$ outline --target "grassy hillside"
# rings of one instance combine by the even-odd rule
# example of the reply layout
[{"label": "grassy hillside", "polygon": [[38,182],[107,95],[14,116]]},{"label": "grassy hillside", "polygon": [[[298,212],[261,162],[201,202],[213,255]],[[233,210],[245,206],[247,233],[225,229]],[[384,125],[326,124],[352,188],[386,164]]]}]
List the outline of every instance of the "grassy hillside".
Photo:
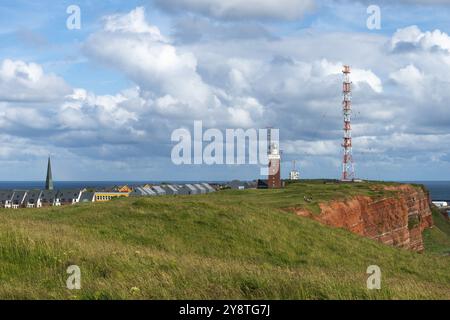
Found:
[{"label": "grassy hillside", "polygon": [[[8,210],[0,209],[0,298],[117,299],[215,298],[284,299],[349,299],[450,298],[450,259],[441,255],[416,253],[388,247],[339,229],[329,228],[307,218],[301,218],[281,208],[299,206],[316,207],[319,201],[342,197],[344,188],[351,194],[367,194],[378,198],[386,194],[375,184],[338,185],[309,182],[291,185],[283,190],[268,190],[226,191],[200,196],[176,196],[124,199],[104,203],[86,204],[61,208]],[[66,290],[66,267],[73,264],[80,266],[82,274],[82,290]],[[382,290],[366,290],[366,268],[374,264],[380,266],[382,273]]]},{"label": "grassy hillside", "polygon": [[431,252],[442,255],[448,255],[450,258],[450,222],[443,217],[438,208],[432,208],[433,216],[433,221],[435,225],[433,228],[425,230],[423,234],[424,240],[425,248],[427,252]]}]

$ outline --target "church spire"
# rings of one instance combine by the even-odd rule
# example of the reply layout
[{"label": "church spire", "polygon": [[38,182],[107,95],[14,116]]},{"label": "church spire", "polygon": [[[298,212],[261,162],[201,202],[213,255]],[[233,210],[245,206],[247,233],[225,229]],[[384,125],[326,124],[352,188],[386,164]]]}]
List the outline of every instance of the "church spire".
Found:
[{"label": "church spire", "polygon": [[46,180],[45,189],[48,190],[53,190],[53,181],[52,176],[51,165],[50,156],[48,159],[48,164]]}]

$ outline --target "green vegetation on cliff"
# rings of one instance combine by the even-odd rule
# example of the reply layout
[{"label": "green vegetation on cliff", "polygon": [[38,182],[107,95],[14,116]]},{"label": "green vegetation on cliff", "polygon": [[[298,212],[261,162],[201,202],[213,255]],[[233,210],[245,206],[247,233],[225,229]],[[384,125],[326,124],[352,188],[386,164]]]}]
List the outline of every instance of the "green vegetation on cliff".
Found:
[{"label": "green vegetation on cliff", "polygon": [[424,243],[426,251],[430,253],[435,253],[441,255],[446,255],[450,258],[450,224],[449,220],[444,218],[443,214],[439,210],[439,209],[433,206],[432,210],[433,216],[434,227],[429,229],[425,230],[423,234],[424,239]]},{"label": "green vegetation on cliff", "polygon": [[[282,190],[256,190],[236,191],[228,190],[202,196],[174,196],[122,199],[105,203],[85,204],[60,208],[5,210],[0,208],[0,298],[13,299],[55,298],[60,299],[162,299],[170,298],[193,299],[226,298],[273,299],[349,299],[450,298],[450,260],[448,256],[416,253],[386,246],[343,230],[324,226],[314,220],[299,217],[282,209],[288,207],[300,207],[317,208],[318,202],[359,194],[381,197],[385,192],[375,184],[324,184],[320,182],[306,182],[291,185]],[[66,267],[74,264],[82,269],[82,290],[66,290]],[[382,272],[382,290],[366,290],[366,270],[369,265],[378,265]]]}]

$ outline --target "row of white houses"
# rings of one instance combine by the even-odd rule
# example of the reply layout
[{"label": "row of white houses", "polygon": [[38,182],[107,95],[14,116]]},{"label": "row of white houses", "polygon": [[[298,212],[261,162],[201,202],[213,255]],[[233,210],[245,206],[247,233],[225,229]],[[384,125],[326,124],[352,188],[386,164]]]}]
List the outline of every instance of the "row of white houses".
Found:
[{"label": "row of white houses", "polygon": [[5,208],[11,208],[15,209],[23,207],[26,208],[38,208],[48,206],[57,206],[73,204],[77,203],[83,200],[83,199],[93,201],[94,192],[88,192],[84,190],[74,189],[68,190],[0,190],[0,207]]},{"label": "row of white houses", "polygon": [[204,194],[216,191],[212,186],[206,183],[199,183],[197,184],[169,185],[155,185],[151,186],[147,185],[130,188],[128,192],[108,191],[89,191],[85,189],[46,190],[0,190],[0,208],[10,208],[14,209],[23,208],[38,208],[42,207],[70,205],[83,202],[101,202],[108,201],[114,198],[123,197],[159,196],[160,195],[183,195]]}]

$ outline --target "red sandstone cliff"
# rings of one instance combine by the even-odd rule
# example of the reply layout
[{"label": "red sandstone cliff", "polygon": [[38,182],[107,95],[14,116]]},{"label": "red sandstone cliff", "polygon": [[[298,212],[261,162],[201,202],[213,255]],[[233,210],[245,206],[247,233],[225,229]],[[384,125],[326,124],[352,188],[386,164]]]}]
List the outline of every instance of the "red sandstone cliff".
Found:
[{"label": "red sandstone cliff", "polygon": [[313,215],[303,210],[297,210],[297,214],[310,217],[328,225],[345,228],[353,232],[379,241],[386,244],[418,251],[424,250],[422,235],[423,229],[433,226],[429,194],[418,188],[408,185],[400,185],[402,186],[386,187],[387,190],[398,191],[391,197],[375,200],[367,196],[358,196],[346,201],[335,201],[325,204],[320,204],[321,212],[319,215]]}]

